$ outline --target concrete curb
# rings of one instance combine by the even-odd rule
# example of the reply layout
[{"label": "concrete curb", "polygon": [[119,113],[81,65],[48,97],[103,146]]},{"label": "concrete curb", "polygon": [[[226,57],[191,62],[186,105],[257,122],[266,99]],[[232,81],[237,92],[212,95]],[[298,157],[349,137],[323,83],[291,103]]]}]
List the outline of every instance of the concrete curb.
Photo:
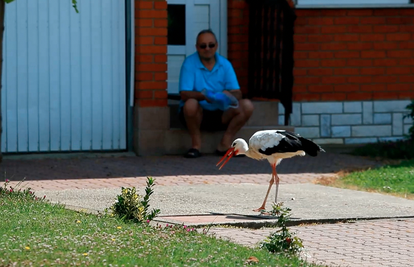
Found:
[{"label": "concrete curb", "polygon": [[[153,223],[170,224],[180,225],[184,224],[188,226],[197,227],[195,228],[224,226],[237,227],[251,229],[258,229],[266,227],[272,228],[277,226],[277,216],[246,215],[234,213],[233,214],[217,213],[212,213],[210,214],[190,214],[186,215],[181,214],[161,216],[154,218]],[[329,219],[302,219],[292,218],[285,224],[288,226],[298,226],[304,224],[325,224],[348,223],[355,223],[359,221],[364,221],[397,219],[414,219],[414,215],[412,216],[391,216],[357,217],[327,218]],[[183,221],[172,219],[170,218],[207,217],[213,217],[216,216],[230,216],[239,217],[239,219],[234,218],[234,221],[201,223],[184,223]],[[65,208],[79,212],[83,212],[96,215],[104,213],[102,211],[75,206],[62,204]],[[49,201],[50,203],[57,204],[61,203]],[[248,219],[256,219],[259,221],[246,220]]]}]

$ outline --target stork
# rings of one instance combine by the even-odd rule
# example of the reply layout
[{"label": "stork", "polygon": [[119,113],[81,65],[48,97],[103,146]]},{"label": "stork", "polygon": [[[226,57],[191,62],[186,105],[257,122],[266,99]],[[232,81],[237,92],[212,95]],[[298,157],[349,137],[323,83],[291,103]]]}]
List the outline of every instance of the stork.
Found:
[{"label": "stork", "polygon": [[217,164],[216,166],[223,162],[219,169],[221,169],[234,155],[245,155],[253,159],[259,160],[263,160],[267,159],[272,168],[272,177],[269,182],[269,186],[264,200],[262,206],[253,211],[260,211],[265,210],[266,202],[271,188],[274,182],[276,186],[275,204],[277,203],[279,180],[276,170],[276,166],[284,159],[290,158],[296,156],[304,156],[307,154],[313,157],[317,156],[318,152],[325,152],[325,150],[311,140],[302,137],[298,134],[283,130],[265,130],[254,133],[249,140],[249,144],[247,144],[245,140],[241,138],[234,140],[231,146]]}]

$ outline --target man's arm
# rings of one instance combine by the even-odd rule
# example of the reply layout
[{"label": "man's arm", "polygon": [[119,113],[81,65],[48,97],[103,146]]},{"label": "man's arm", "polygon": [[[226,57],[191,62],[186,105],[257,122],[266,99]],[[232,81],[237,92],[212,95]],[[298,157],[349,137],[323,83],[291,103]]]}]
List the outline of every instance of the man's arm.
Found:
[{"label": "man's arm", "polygon": [[195,99],[199,101],[206,100],[208,101],[204,95],[200,92],[192,90],[194,89],[195,77],[194,69],[189,66],[187,60],[183,62],[183,64],[180,71],[179,86],[179,90],[181,99],[185,102],[189,99]]},{"label": "man's arm", "polygon": [[239,85],[235,71],[233,67],[229,61],[227,68],[227,71],[225,77],[225,88],[228,88],[227,91],[228,92],[232,94],[233,96],[237,98],[237,100],[241,100],[242,98],[242,93],[240,89],[240,85]]}]

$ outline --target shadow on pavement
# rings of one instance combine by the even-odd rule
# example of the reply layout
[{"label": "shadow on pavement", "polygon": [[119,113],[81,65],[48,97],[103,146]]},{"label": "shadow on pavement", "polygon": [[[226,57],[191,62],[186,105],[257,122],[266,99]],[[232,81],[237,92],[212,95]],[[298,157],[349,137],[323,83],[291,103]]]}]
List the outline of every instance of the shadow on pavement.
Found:
[{"label": "shadow on pavement", "polygon": [[[207,155],[194,159],[187,159],[180,156],[145,157],[127,156],[99,157],[99,153],[97,157],[55,158],[31,159],[7,159],[6,156],[0,166],[3,177],[12,181],[19,181],[23,179],[30,180],[74,179],[85,178],[111,178],[128,177],[161,176],[200,175],[259,174],[271,174],[271,167],[267,161],[258,161],[245,157],[232,158],[223,169],[219,170],[216,164],[221,157],[213,155]],[[352,170],[380,166],[379,162],[360,157],[352,156],[345,154],[326,152],[314,157],[307,156],[288,159],[283,160],[277,168],[278,174],[309,173],[334,173],[345,170]]]}]

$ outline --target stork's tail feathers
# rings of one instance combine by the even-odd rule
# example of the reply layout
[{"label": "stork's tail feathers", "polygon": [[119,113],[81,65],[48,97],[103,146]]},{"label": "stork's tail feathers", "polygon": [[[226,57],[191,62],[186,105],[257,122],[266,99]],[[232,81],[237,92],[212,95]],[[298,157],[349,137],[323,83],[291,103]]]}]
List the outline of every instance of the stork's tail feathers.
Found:
[{"label": "stork's tail feathers", "polygon": [[317,144],[310,140],[302,137],[300,138],[305,152],[307,154],[310,156],[315,157],[317,156],[318,152],[326,152],[324,149]]}]

